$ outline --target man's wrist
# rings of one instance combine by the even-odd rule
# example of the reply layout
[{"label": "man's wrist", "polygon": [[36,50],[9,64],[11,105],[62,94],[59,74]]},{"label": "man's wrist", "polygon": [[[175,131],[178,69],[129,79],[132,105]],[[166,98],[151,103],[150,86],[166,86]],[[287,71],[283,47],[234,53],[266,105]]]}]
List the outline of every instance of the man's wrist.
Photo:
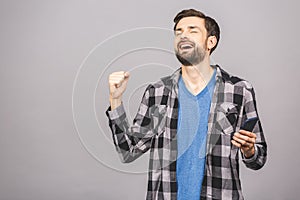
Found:
[{"label": "man's wrist", "polygon": [[120,98],[114,99],[116,98],[110,98],[110,102],[111,110],[113,110],[119,106],[121,105],[122,101],[122,99]]}]

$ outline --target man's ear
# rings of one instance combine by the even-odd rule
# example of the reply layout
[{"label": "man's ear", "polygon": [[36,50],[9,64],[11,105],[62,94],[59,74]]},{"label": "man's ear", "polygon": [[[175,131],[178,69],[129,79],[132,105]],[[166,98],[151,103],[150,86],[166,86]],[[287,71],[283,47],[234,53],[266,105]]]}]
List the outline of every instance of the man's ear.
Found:
[{"label": "man's ear", "polygon": [[207,39],[207,49],[210,50],[214,47],[216,46],[217,42],[217,38],[214,36],[209,36]]}]

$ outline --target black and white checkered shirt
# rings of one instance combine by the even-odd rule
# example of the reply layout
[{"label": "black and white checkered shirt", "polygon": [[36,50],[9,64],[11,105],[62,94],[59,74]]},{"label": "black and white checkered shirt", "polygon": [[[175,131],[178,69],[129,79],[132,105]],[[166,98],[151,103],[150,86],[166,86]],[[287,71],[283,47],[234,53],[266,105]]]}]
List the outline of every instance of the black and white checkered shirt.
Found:
[{"label": "black and white checkered shirt", "polygon": [[[177,151],[177,132],[178,110],[178,81],[181,74],[181,67],[170,76],[165,77],[155,83],[148,86],[144,94],[137,114],[132,125],[128,122],[123,105],[122,105],[111,111],[109,107],[106,113],[109,119],[109,125],[111,129],[114,143],[121,157],[122,162],[131,162],[150,149],[150,156],[148,178],[148,191],[146,197],[147,200],[175,200],[177,196],[176,167]],[[238,131],[245,120],[258,116],[254,91],[252,85],[248,82],[237,77],[231,76],[217,65],[212,67],[216,68],[216,84],[211,104],[208,125],[205,173],[201,191],[201,199],[243,199],[239,174],[239,149],[231,143],[231,134]],[[265,164],[267,156],[267,147],[260,120],[259,119],[253,130],[256,135],[255,153],[253,157],[247,159],[242,156],[243,161],[247,167],[255,170],[259,169]]]}]

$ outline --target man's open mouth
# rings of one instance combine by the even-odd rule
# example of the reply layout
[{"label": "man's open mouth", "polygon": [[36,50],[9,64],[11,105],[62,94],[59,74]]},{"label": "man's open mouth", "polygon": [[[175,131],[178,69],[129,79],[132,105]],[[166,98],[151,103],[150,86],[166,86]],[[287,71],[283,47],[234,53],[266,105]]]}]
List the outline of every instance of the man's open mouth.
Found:
[{"label": "man's open mouth", "polygon": [[183,50],[188,49],[194,48],[192,47],[194,46],[190,43],[183,42],[179,44],[179,48],[181,49],[185,49]]}]

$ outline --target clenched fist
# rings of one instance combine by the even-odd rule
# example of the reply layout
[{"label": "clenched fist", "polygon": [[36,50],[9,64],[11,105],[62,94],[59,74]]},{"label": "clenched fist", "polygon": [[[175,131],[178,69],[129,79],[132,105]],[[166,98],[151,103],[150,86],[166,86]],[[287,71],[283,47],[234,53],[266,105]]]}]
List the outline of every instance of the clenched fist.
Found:
[{"label": "clenched fist", "polygon": [[109,85],[110,99],[111,109],[114,109],[120,105],[122,100],[122,95],[126,89],[129,77],[129,72],[120,71],[118,72],[113,72],[113,73],[109,75]]}]

